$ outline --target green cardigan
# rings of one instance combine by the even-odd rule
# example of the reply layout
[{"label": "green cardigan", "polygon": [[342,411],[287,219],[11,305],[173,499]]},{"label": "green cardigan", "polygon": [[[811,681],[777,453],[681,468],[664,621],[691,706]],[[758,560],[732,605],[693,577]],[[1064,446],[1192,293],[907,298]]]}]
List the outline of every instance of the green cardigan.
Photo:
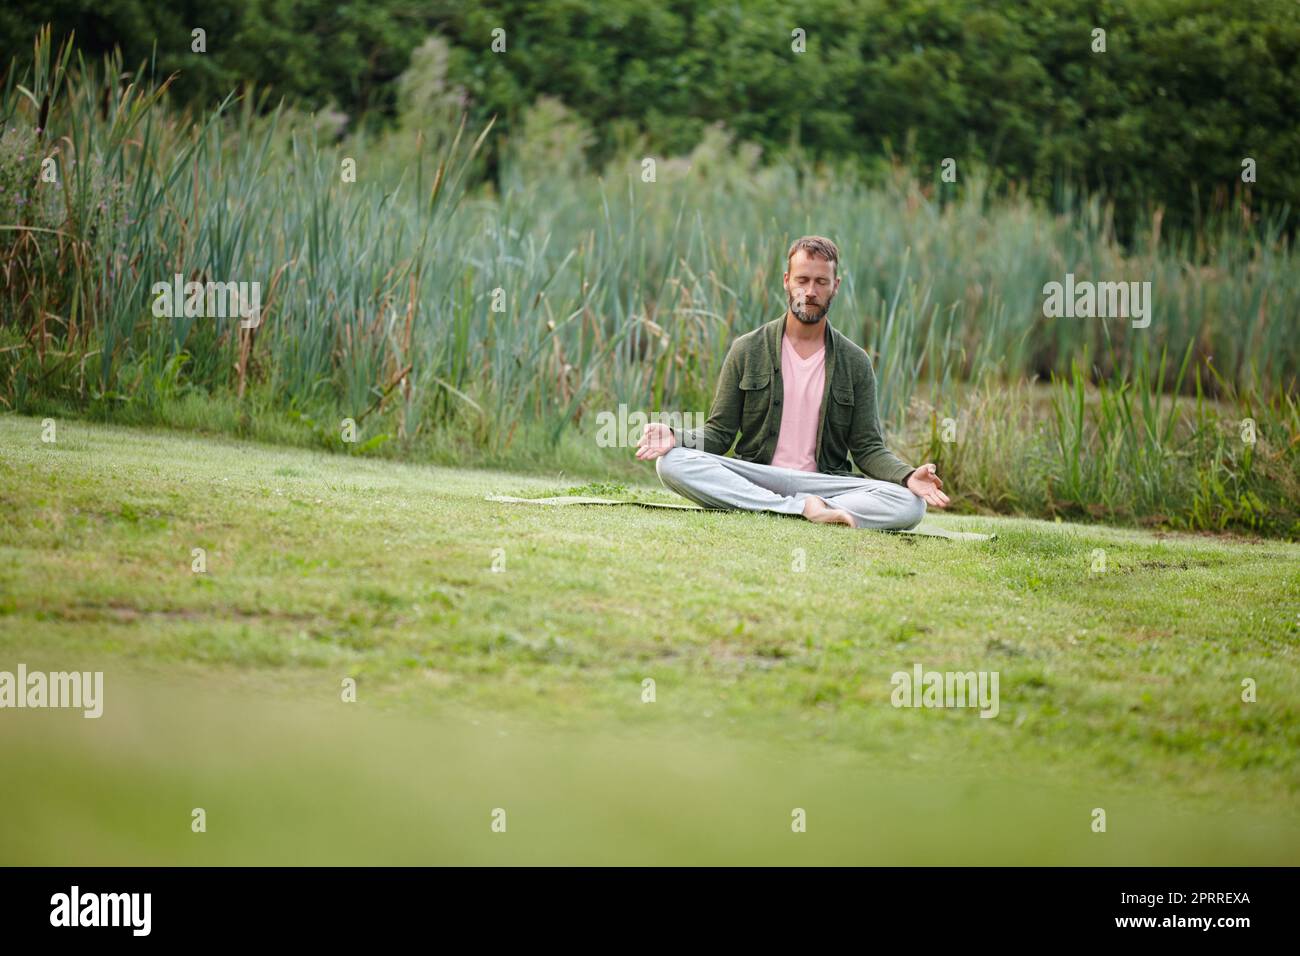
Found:
[{"label": "green cardigan", "polygon": [[[734,457],[747,461],[769,465],[775,451],[782,414],[781,348],[786,316],[781,317],[735,339],[725,359],[710,413],[703,427],[689,430],[672,429],[678,444],[721,455],[730,451],[739,431]],[[826,319],[826,377],[819,418],[816,458],[818,472],[835,475],[854,475],[849,459],[868,477],[904,484],[914,469],[885,448],[877,408],[874,370],[866,352],[832,327]]]}]

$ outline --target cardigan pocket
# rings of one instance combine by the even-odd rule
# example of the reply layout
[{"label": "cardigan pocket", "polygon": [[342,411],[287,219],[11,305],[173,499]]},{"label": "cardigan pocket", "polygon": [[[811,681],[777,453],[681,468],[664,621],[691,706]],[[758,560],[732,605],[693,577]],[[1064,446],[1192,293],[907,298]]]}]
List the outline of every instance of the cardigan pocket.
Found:
[{"label": "cardigan pocket", "polygon": [[765,365],[759,368],[748,369],[743,373],[739,382],[739,387],[743,394],[743,403],[741,417],[741,433],[750,436],[757,435],[762,429],[767,418],[771,400],[771,369]]},{"label": "cardigan pocket", "polygon": [[855,407],[855,401],[852,386],[846,388],[836,384],[832,390],[831,400],[828,405],[828,412],[829,420],[846,439],[853,422]]}]

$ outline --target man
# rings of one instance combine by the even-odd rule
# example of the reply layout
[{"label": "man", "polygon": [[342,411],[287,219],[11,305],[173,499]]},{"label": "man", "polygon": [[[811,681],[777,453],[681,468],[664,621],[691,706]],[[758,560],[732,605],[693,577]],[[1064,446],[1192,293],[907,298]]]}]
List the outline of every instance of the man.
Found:
[{"label": "man", "polygon": [[[950,503],[932,462],[914,469],[885,448],[877,412],[873,369],[868,354],[831,327],[826,318],[839,287],[837,247],[829,238],[808,235],[789,248],[783,281],[789,307],[783,316],[736,339],[725,359],[710,415],[702,428],[680,432],[660,422],[647,425],[635,451],[639,460],[654,460],[663,485],[704,507],[770,511],[800,515],[815,522],[885,530],[913,529],[921,520],[927,504],[942,508]],[[724,457],[740,434],[734,458]],[[854,475],[849,455],[866,477]]]}]

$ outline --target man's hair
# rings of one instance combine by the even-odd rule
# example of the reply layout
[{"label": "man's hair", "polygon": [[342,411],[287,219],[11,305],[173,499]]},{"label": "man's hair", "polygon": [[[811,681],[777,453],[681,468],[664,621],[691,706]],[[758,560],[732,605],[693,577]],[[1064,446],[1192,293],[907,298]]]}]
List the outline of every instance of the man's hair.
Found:
[{"label": "man's hair", "polygon": [[838,269],[839,252],[836,245],[830,238],[813,235],[803,237],[795,241],[791,246],[787,254],[787,271],[791,271],[792,258],[797,251],[802,250],[809,255],[826,259],[831,262],[837,275]]}]

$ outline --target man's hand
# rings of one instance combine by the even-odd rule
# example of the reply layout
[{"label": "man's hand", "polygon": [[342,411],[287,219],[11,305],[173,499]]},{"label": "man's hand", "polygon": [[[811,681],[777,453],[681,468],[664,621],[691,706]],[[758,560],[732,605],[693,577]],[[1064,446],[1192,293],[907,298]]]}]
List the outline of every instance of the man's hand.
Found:
[{"label": "man's hand", "polygon": [[923,499],[929,505],[941,508],[946,507],[950,500],[942,490],[942,481],[937,475],[936,466],[932,463],[926,463],[914,470],[907,480],[906,485],[912,492]]},{"label": "man's hand", "polygon": [[653,460],[665,454],[676,445],[676,440],[668,425],[661,423],[650,423],[645,426],[643,434],[638,443],[635,455],[638,460]]}]

